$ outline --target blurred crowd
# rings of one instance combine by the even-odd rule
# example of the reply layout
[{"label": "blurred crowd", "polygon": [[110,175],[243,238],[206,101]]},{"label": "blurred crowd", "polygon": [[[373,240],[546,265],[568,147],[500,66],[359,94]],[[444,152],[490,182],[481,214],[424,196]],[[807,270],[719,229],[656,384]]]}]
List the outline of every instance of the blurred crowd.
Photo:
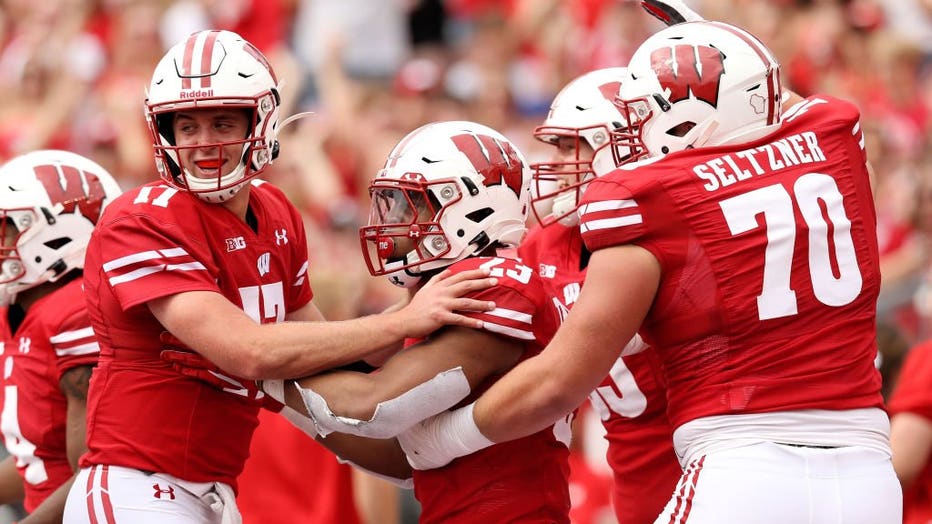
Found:
[{"label": "blurred crowd", "polygon": [[[629,0],[2,0],[0,8],[0,162],[35,148],[66,149],[88,156],[109,169],[126,189],[156,178],[151,141],[143,118],[143,101],[152,70],[169,45],[198,29],[219,28],[238,32],[267,55],[283,84],[284,116],[303,111],[313,112],[283,129],[281,156],[265,176],[287,191],[307,218],[315,301],[329,319],[349,318],[383,309],[399,295],[386,281],[369,277],[359,251],[358,227],[367,220],[367,184],[397,140],[419,125],[436,120],[469,119],[498,129],[516,143],[531,161],[543,160],[549,149],[533,140],[532,129],[542,121],[553,97],[567,81],[588,70],[625,64],[639,43],[662,26]],[[909,347],[932,338],[932,151],[929,147],[932,103],[932,0],[696,0],[687,2],[706,17],[736,24],[761,37],[782,61],[784,85],[804,96],[821,92],[852,100],[861,108],[869,159],[875,172],[878,233],[884,279],[880,304],[880,342],[885,372],[892,374]]]}]

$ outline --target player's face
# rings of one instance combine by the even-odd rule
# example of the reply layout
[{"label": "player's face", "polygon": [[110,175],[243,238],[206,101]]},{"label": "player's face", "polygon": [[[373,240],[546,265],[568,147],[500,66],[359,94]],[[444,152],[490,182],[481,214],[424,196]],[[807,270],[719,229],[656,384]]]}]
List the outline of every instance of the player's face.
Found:
[{"label": "player's face", "polygon": [[[590,163],[594,155],[594,151],[585,140],[579,139],[573,136],[562,136],[556,141],[551,161],[558,165],[556,175],[561,170],[571,171],[578,163]],[[563,188],[576,183],[580,181],[575,173],[562,177],[558,177],[557,183],[559,188]]]},{"label": "player's face", "polygon": [[247,137],[250,121],[248,112],[241,109],[205,108],[178,112],[174,115],[173,128],[176,144],[181,147],[179,154],[180,160],[186,170],[192,175],[199,178],[213,179],[229,174],[239,165],[243,149],[242,140]]},{"label": "player's face", "polygon": [[4,251],[15,248],[17,238],[19,233],[13,222],[10,218],[6,218],[0,226],[2,230],[2,247]]},{"label": "player's face", "polygon": [[[432,221],[434,216],[425,194],[420,191],[408,191],[401,189],[381,189],[373,193],[373,198],[370,223],[374,224],[395,225],[406,225]],[[389,259],[402,257],[414,249],[415,239],[409,236],[403,237],[393,237],[394,247]]]}]

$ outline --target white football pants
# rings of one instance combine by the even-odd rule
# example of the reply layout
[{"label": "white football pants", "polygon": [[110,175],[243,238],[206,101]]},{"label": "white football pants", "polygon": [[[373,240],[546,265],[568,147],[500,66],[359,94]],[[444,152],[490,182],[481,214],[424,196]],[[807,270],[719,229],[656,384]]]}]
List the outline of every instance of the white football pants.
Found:
[{"label": "white football pants", "polygon": [[801,447],[766,442],[707,454],[688,463],[672,497],[654,524],[902,524],[902,493],[889,456],[878,451],[855,446],[829,449]]},{"label": "white football pants", "polygon": [[65,507],[63,524],[240,524],[241,520],[231,486],[221,483],[199,483],[187,482],[167,474],[155,473],[150,474],[139,470],[111,465],[97,465],[80,470],[69,493]]}]

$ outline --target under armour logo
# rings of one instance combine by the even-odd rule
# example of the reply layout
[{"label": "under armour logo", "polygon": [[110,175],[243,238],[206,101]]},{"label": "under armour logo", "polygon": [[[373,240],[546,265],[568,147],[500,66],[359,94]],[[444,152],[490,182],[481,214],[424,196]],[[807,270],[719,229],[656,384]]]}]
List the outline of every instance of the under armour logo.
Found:
[{"label": "under armour logo", "polygon": [[270,269],[270,253],[266,252],[260,256],[257,260],[257,268],[261,277],[269,273]]},{"label": "under armour logo", "polygon": [[539,275],[543,278],[551,278],[549,279],[555,278],[556,274],[556,265],[539,264]]},{"label": "under armour logo", "polygon": [[167,500],[174,500],[175,498],[174,490],[172,486],[170,486],[166,489],[161,488],[159,484],[154,484],[153,488],[155,491],[153,495],[156,499],[161,499],[163,494],[166,495]]},{"label": "under armour logo", "polygon": [[29,353],[30,349],[31,342],[31,338],[27,337],[20,338],[19,347],[19,353]]},{"label": "under armour logo", "polygon": [[288,244],[287,231],[286,229],[276,229],[274,232],[276,239],[276,245]]}]

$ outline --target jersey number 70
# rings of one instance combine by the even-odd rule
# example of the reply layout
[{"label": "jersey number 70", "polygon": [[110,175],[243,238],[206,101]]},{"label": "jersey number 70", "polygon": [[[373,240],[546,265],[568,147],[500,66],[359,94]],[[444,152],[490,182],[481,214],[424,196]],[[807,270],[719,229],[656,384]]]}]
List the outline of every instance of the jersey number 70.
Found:
[{"label": "jersey number 70", "polygon": [[798,228],[794,212],[794,201],[808,228],[808,265],[814,297],[827,306],[838,307],[851,303],[862,291],[862,278],[851,234],[851,223],[844,210],[843,198],[834,179],[829,174],[809,173],[798,178],[793,186],[792,195],[783,185],[777,184],[760,188],[722,201],[720,205],[733,236],[759,228],[758,215],[763,214],[766,225],[767,244],[764,255],[763,279],[761,291],[757,298],[758,315],[761,321],[798,314],[796,293],[791,287],[791,272]]}]

